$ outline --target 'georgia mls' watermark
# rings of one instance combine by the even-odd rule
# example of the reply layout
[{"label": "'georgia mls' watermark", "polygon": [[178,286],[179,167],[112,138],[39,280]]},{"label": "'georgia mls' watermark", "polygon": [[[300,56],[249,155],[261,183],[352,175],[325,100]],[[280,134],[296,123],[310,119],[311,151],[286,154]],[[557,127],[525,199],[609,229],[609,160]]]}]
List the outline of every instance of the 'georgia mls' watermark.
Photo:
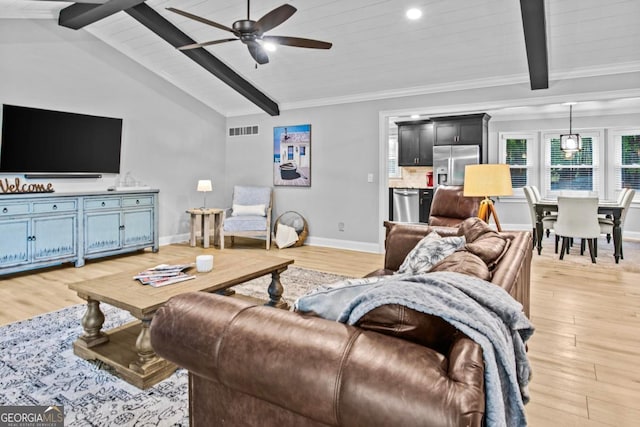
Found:
[{"label": "'georgia mls' watermark", "polygon": [[0,427],[64,427],[64,406],[40,406],[33,405],[29,406],[0,406]]}]

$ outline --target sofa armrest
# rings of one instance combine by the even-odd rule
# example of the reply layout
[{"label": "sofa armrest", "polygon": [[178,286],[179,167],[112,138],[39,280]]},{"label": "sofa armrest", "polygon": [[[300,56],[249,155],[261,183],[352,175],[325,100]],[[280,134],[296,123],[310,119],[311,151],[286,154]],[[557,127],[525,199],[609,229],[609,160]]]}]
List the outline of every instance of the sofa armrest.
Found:
[{"label": "sofa armrest", "polygon": [[151,325],[151,343],[157,354],[187,369],[196,375],[221,384],[225,387],[271,403],[317,421],[330,425],[407,426],[435,426],[479,425],[485,409],[481,352],[469,350],[468,339],[452,347],[450,363],[444,356],[431,349],[396,338],[327,320],[263,306],[255,306],[237,299],[199,292],[178,295],[158,310]]}]

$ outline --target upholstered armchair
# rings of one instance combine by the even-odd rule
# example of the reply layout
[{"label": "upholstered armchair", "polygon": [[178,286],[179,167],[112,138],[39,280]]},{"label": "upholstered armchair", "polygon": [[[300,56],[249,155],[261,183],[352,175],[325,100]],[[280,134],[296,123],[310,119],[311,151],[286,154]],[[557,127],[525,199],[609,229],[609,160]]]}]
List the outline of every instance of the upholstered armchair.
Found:
[{"label": "upholstered armchair", "polygon": [[273,199],[271,187],[247,186],[234,186],[232,203],[232,207],[226,210],[223,222],[222,233],[222,240],[226,236],[230,236],[232,245],[234,241],[233,237],[238,236],[253,238],[264,238],[266,241],[266,249],[270,249],[271,237],[271,226],[272,204]]}]

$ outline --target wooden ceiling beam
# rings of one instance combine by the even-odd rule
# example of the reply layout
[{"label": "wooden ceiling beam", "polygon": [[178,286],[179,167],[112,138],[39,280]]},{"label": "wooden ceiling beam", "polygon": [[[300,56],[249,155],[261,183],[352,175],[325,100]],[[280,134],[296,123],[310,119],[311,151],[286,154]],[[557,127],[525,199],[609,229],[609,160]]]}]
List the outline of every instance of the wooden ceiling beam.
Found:
[{"label": "wooden ceiling beam", "polygon": [[531,90],[546,89],[549,87],[548,57],[546,38],[546,24],[544,0],[520,0],[524,34],[531,86]]},{"label": "wooden ceiling beam", "polygon": [[143,2],[145,0],[110,0],[102,4],[75,3],[65,8],[60,11],[58,23],[62,26],[77,30],[116,13],[127,9]]}]

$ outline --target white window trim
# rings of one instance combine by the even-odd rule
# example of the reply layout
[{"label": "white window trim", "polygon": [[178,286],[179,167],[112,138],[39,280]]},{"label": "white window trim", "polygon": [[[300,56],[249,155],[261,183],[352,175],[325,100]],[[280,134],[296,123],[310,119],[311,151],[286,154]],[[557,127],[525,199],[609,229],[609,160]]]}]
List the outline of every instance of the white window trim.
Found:
[{"label": "white window trim", "polygon": [[[499,132],[498,138],[499,146],[499,163],[506,163],[506,139],[527,139],[527,185],[535,185],[539,187],[537,184],[539,180],[539,169],[540,150],[538,149],[539,145],[539,132]],[[513,188],[513,198],[525,198],[524,191],[520,188]]]}]

